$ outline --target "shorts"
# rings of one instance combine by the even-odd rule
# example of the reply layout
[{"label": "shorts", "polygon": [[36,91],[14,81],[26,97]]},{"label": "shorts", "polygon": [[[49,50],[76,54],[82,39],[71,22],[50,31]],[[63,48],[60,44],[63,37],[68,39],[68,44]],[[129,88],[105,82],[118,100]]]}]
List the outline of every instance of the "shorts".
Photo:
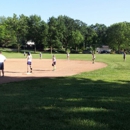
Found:
[{"label": "shorts", "polygon": [[54,62],[53,61],[52,66],[56,65],[56,62]]},{"label": "shorts", "polygon": [[4,70],[4,63],[2,62],[0,62],[0,70]]},{"label": "shorts", "polygon": [[31,65],[32,64],[29,60],[27,63],[27,65]]}]

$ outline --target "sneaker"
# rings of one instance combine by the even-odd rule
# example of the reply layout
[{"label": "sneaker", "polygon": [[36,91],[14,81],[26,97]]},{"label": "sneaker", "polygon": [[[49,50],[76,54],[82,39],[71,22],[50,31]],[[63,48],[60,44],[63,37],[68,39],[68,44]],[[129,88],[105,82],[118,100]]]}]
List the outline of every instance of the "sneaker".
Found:
[{"label": "sneaker", "polygon": [[31,74],[32,72],[32,67],[30,72]]}]

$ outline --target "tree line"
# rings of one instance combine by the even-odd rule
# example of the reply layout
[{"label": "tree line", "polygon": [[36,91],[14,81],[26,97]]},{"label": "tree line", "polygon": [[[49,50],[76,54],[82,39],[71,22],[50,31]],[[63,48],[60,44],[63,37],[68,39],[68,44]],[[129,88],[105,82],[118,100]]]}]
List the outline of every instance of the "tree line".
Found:
[{"label": "tree line", "polygon": [[103,45],[107,45],[114,51],[118,51],[122,49],[126,49],[129,50],[130,48],[130,23],[128,22],[123,22],[115,23],[111,25],[108,27],[106,25],[102,24],[88,25],[85,23],[79,20],[75,20],[67,16],[63,16],[61,15],[56,18],[52,16],[52,17],[49,18],[47,22],[43,21],[40,16],[36,15],[26,16],[22,14],[19,16],[13,13],[13,17],[3,17],[5,16],[0,17],[0,47],[7,47],[16,48],[19,52],[22,47],[26,46],[27,41],[31,41],[35,43],[35,49],[42,50],[46,48],[50,48],[51,53],[53,49],[56,48],[59,50],[65,49],[65,51],[68,49],[72,51],[72,50],[76,51],[85,50],[88,48],[92,48],[94,51],[96,47],[100,47]]}]

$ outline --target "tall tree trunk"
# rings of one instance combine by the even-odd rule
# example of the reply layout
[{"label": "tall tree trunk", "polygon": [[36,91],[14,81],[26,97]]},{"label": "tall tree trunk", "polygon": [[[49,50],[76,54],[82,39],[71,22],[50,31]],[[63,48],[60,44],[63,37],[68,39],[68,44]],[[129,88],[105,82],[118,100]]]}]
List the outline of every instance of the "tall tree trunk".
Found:
[{"label": "tall tree trunk", "polygon": [[20,48],[20,46],[17,42],[17,52],[19,52]]},{"label": "tall tree trunk", "polygon": [[118,44],[118,55],[120,52],[120,44]]},{"label": "tall tree trunk", "polygon": [[76,46],[76,50],[77,52],[77,48]]},{"label": "tall tree trunk", "polygon": [[36,45],[34,45],[34,53],[36,53]]},{"label": "tall tree trunk", "polygon": [[52,46],[50,47],[51,51],[51,55],[52,53]]}]

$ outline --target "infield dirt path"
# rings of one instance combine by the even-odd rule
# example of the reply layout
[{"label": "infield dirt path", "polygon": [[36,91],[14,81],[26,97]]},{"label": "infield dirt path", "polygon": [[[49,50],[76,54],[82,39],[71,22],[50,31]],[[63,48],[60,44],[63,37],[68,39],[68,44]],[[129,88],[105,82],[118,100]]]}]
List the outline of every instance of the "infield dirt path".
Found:
[{"label": "infield dirt path", "polygon": [[105,63],[95,62],[95,64],[91,64],[93,63],[90,61],[71,60],[65,60],[57,59],[56,71],[52,71],[52,60],[50,59],[33,59],[32,65],[33,71],[33,73],[32,74],[28,74],[26,73],[27,71],[26,59],[8,59],[5,63],[5,75],[4,77],[0,77],[0,84],[5,83],[18,81],[32,79],[36,78],[49,77],[61,77],[70,76],[78,74],[82,72],[86,72],[95,70],[103,68],[107,66]]}]

